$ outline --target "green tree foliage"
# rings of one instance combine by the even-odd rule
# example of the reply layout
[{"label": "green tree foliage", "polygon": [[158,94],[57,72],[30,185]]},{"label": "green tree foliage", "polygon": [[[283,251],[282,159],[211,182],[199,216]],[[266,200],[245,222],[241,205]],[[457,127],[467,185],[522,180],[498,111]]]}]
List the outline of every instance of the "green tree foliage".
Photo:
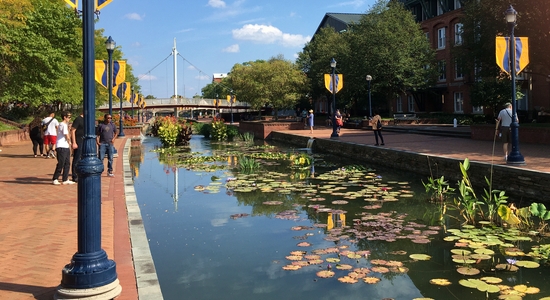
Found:
[{"label": "green tree foliage", "polygon": [[349,30],[341,33],[336,32],[331,28],[323,28],[304,48],[303,52],[299,54],[298,63],[311,80],[312,88],[314,98],[330,94],[324,87],[323,74],[330,73],[330,61],[333,56],[338,63],[336,73],[344,74],[344,88],[337,96],[337,103],[341,106],[353,107],[358,104],[367,104],[367,89],[366,74],[373,77],[372,91],[379,94],[386,100],[394,99],[397,94],[424,89],[432,85],[437,75],[437,69],[435,65],[435,55],[419,25],[411,14],[399,1],[379,0],[357,24],[351,24]]},{"label": "green tree foliage", "polygon": [[76,70],[74,63],[80,56],[80,48],[81,38],[77,29],[81,23],[73,11],[69,9],[58,1],[46,0],[33,0],[29,1],[17,1],[16,5],[23,3],[22,7],[14,9],[11,1],[0,1],[0,11],[6,11],[10,12],[7,18],[0,18],[1,28],[6,30],[2,35],[1,45],[10,45],[8,49],[2,47],[2,68],[9,67],[8,75],[0,80],[0,103],[25,103],[31,107],[35,107],[45,104],[70,103],[74,97],[66,98],[67,94],[60,93],[59,88],[65,83],[64,79],[74,74]]},{"label": "green tree foliage", "polygon": [[[464,71],[472,76],[472,105],[490,107],[497,111],[501,108],[502,104],[511,100],[510,76],[502,72],[495,62],[495,37],[500,36],[509,36],[510,29],[504,17],[504,12],[509,8],[510,2],[505,0],[483,1],[465,0],[464,14],[461,20],[463,24],[463,45],[454,49],[454,55],[464,62]],[[529,52],[530,62],[528,67],[529,72],[546,75],[550,73],[550,57],[546,54],[548,50],[548,40],[550,36],[550,3],[546,1],[528,0],[515,3],[514,7],[517,11],[517,25],[515,29],[515,36],[529,37]]]},{"label": "green tree foliage", "polygon": [[258,60],[258,61],[235,65],[228,77],[229,81],[234,89],[238,101],[243,101],[249,103],[252,108],[258,110],[267,105],[271,105],[275,111],[277,118],[277,111],[281,109],[293,108],[304,93],[307,86],[307,79],[304,73],[298,69],[297,65],[285,59],[281,56],[277,56],[267,61]]},{"label": "green tree foliage", "polygon": [[214,82],[210,83],[203,87],[201,91],[204,98],[211,99],[226,99],[226,96],[231,94],[231,92],[232,88],[229,86],[229,82],[228,78],[224,78],[218,83],[219,82]]},{"label": "green tree foliage", "polygon": [[435,54],[419,25],[415,20],[412,14],[398,1],[379,0],[367,14],[361,20],[359,24],[353,26],[350,33],[352,52],[357,63],[351,66],[351,74],[357,74],[357,76],[349,79],[360,82],[358,86],[366,90],[365,75],[370,74],[373,78],[372,88],[374,92],[383,93],[387,100],[394,99],[396,95],[409,91],[413,92],[432,86],[437,75],[437,69],[435,65]]}]

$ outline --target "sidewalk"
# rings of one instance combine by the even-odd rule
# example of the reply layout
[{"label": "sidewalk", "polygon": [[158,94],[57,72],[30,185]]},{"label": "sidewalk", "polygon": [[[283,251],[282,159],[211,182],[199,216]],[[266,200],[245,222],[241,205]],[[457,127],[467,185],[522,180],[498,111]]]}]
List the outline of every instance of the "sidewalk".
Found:
[{"label": "sidewalk", "polygon": [[[493,141],[472,140],[468,138],[454,137],[450,134],[440,135],[411,133],[401,128],[406,126],[398,125],[395,129],[390,126],[385,127],[382,133],[386,144],[382,147],[419,153],[462,160],[468,158],[469,160],[507,166],[504,160],[504,155],[501,141],[496,140],[493,157]],[[509,166],[509,167],[550,173],[550,149],[548,145],[519,143],[519,151],[524,157],[526,164],[522,166]],[[341,128],[338,141],[350,142],[358,144],[375,145],[374,131],[369,130]],[[289,130],[281,132],[289,134],[312,137],[320,139],[330,139],[332,128],[321,126],[316,126],[312,135],[308,130]],[[459,136],[466,130],[460,127],[456,128],[444,128],[446,132],[456,130]],[[426,131],[435,130],[432,126],[425,126]],[[416,131],[420,130],[420,126],[416,126]]]},{"label": "sidewalk", "polygon": [[[0,275],[0,299],[6,300],[31,299],[52,299],[61,280],[61,273],[64,266],[68,264],[77,250],[77,185],[68,185],[54,186],[51,179],[56,163],[56,159],[33,158],[31,141],[27,141],[1,147],[0,158],[0,247],[0,265],[3,271]],[[131,247],[126,209],[123,170],[123,154],[126,138],[116,140],[115,145],[120,156],[114,160],[114,178],[107,177],[105,172],[101,176],[102,198],[102,246],[109,258],[115,261],[118,278],[122,287],[122,293],[116,300],[138,300],[138,294]]]}]

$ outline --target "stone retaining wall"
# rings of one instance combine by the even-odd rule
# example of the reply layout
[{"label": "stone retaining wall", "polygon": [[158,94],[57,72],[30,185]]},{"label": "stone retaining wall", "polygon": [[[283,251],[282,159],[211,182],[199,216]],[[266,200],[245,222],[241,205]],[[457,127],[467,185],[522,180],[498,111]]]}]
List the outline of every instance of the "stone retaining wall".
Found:
[{"label": "stone retaining wall", "polygon": [[239,124],[239,133],[253,132],[255,139],[271,139],[271,134],[273,131],[290,130],[295,130],[304,129],[304,124],[301,122],[288,122],[276,121],[272,122],[252,121],[241,121]]},{"label": "stone retaining wall", "polygon": [[14,130],[4,131],[0,132],[0,146],[2,146],[19,142],[29,140],[28,132],[24,129],[16,129],[18,130]]},{"label": "stone retaining wall", "polygon": [[[404,151],[325,139],[317,139],[313,142],[312,150],[320,152],[343,156],[400,170],[412,171],[418,174],[418,181],[427,179],[432,172],[435,177],[443,176],[456,187],[455,183],[462,178],[459,166],[460,160],[427,155]],[[518,201],[524,198],[535,199],[540,202],[550,202],[548,196],[550,192],[550,174],[546,173],[499,165],[493,165],[493,188],[506,191],[507,195],[512,196]],[[468,173],[472,182],[481,187],[486,187],[485,178],[490,176],[491,168],[490,164],[478,162],[470,162],[470,169]],[[272,140],[294,145],[298,147],[305,147],[310,137],[287,134],[279,132],[271,132]],[[476,189],[479,198],[484,190]]]}]

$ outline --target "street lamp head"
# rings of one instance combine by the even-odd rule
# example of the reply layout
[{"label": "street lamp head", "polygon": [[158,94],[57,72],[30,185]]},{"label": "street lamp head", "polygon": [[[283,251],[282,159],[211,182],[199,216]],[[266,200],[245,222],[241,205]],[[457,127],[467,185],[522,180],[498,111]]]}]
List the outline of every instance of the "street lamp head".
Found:
[{"label": "street lamp head", "polygon": [[114,50],[116,46],[116,42],[113,40],[111,36],[109,36],[106,42],[105,43],[105,44],[107,51],[112,51]]},{"label": "street lamp head", "polygon": [[515,24],[516,22],[517,12],[513,7],[511,4],[510,6],[505,12],[506,20],[508,24]]},{"label": "street lamp head", "polygon": [[333,57],[330,63],[331,68],[335,68],[337,63]]},{"label": "street lamp head", "polygon": [[367,75],[366,78],[366,79],[369,83],[372,79],[372,76],[371,75]]}]

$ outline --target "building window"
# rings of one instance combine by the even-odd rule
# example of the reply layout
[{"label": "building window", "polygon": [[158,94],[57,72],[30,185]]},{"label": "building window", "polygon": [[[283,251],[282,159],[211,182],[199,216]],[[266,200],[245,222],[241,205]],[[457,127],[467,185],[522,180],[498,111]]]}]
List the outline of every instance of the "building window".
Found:
[{"label": "building window", "polygon": [[415,112],[415,108],[414,97],[412,95],[408,95],[407,97],[408,107],[408,112]]},{"label": "building window", "polygon": [[455,92],[454,95],[454,112],[457,113],[462,113],[463,111],[463,96],[462,92]]},{"label": "building window", "polygon": [[446,44],[445,27],[444,27],[437,30],[438,36],[438,49],[444,49]]},{"label": "building window", "polygon": [[460,8],[462,7],[461,2],[461,0],[454,0],[454,8],[455,10]]},{"label": "building window", "polygon": [[454,25],[455,37],[455,45],[462,45],[463,41],[462,32],[463,34],[462,30],[463,26],[462,23],[457,23]]},{"label": "building window", "polygon": [[472,110],[474,114],[483,114],[483,106],[474,106]]},{"label": "building window", "polygon": [[438,62],[439,76],[438,80],[441,81],[445,81],[446,79],[446,62],[443,60],[442,60]]},{"label": "building window", "polygon": [[455,79],[459,79],[459,80],[463,79],[463,68],[459,60],[455,60]]},{"label": "building window", "polygon": [[401,96],[397,96],[396,101],[396,111],[401,113],[402,111],[403,113],[402,100]]},{"label": "building window", "polygon": [[437,1],[437,14],[438,16],[443,14],[444,12],[443,8],[441,4],[441,1]]}]

